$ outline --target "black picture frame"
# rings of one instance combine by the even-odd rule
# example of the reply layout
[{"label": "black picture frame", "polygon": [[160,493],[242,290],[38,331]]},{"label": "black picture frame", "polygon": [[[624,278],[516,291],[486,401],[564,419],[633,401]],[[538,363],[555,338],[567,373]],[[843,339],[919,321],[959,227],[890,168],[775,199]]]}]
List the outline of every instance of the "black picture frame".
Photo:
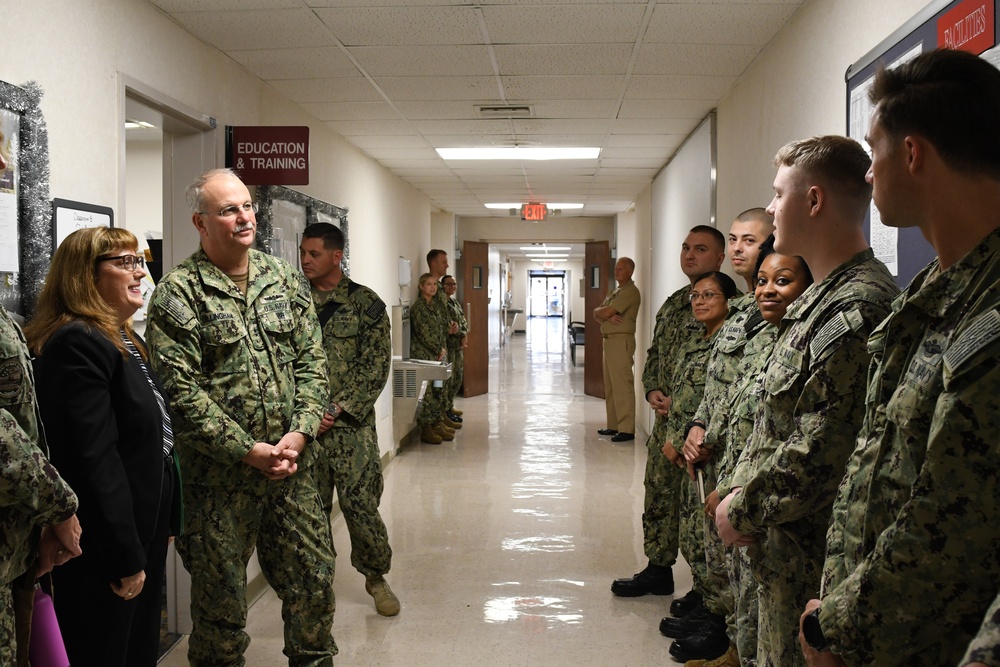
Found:
[{"label": "black picture frame", "polygon": [[306,211],[306,226],[319,222],[319,214],[339,220],[338,226],[344,234],[345,244],[341,265],[344,275],[350,277],[350,240],[347,208],[334,205],[324,201],[280,185],[261,185],[256,187],[256,199],[259,205],[259,210],[256,216],[257,224],[256,242],[258,250],[271,253],[273,230],[272,221],[275,200],[284,200],[303,207]]},{"label": "black picture frame", "polygon": [[[114,214],[113,209],[109,207],[57,198],[53,198],[52,203],[52,251],[54,252],[63,239],[72,232],[82,228],[100,226],[114,227]],[[107,224],[104,224],[103,218],[107,218]]]}]

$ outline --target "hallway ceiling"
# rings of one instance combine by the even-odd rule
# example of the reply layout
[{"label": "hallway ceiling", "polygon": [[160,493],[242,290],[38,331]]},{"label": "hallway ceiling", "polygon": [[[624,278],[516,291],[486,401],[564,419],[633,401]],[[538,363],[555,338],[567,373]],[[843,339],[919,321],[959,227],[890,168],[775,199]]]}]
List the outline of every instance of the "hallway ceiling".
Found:
[{"label": "hallway ceiling", "polygon": [[[625,211],[773,37],[789,21],[803,0],[236,0],[150,0],[192,34],[220,50],[429,197],[435,207],[461,215],[509,217],[509,211],[484,209],[485,202],[580,202],[585,208],[560,215],[606,216]],[[435,147],[508,146],[599,146],[600,158],[582,161],[445,161],[436,154]],[[480,106],[528,106],[526,117],[485,117]]]}]

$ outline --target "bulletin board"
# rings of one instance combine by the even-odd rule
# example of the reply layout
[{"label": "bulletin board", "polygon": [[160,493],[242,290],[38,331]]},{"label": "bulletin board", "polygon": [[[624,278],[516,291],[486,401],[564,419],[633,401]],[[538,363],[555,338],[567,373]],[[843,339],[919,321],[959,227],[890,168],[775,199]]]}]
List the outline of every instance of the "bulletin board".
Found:
[{"label": "bulletin board", "polygon": [[[921,53],[941,47],[958,48],[980,55],[997,65],[1000,60],[996,47],[1000,16],[996,10],[997,0],[934,0],[861,59],[849,67],[845,76],[847,87],[847,133],[871,151],[864,139],[869,127],[873,108],[867,96],[877,69],[883,65],[890,68],[906,62]],[[897,229],[882,225],[878,210],[872,203],[865,224],[865,233],[877,255],[888,267],[901,287],[907,285],[917,273],[935,257],[934,250],[916,227]]]}]

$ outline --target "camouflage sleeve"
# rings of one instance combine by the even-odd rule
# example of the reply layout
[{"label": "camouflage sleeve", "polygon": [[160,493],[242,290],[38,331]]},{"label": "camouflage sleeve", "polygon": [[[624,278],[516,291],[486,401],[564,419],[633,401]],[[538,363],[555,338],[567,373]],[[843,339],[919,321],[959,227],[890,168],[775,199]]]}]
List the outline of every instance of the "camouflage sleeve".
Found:
[{"label": "camouflage sleeve", "polygon": [[227,466],[240,462],[253,447],[256,442],[212,397],[204,387],[208,384],[202,374],[202,341],[195,312],[186,296],[171,283],[161,282],[154,291],[150,305],[145,337],[150,353],[151,364],[170,398],[171,410],[179,421],[185,421],[196,427],[202,437],[186,439],[185,445]]},{"label": "camouflage sleeve", "polygon": [[361,422],[374,408],[375,402],[385,386],[391,362],[391,339],[390,324],[385,305],[380,299],[376,299],[361,316],[361,324],[358,336],[358,353],[356,361],[341,377],[345,378],[332,392],[331,400],[336,403],[346,412]]},{"label": "camouflage sleeve", "polygon": [[446,346],[445,332],[440,319],[432,308],[425,303],[417,302],[411,310],[411,348],[410,353],[413,358],[428,360],[436,360],[441,351]]},{"label": "camouflage sleeve", "polygon": [[37,446],[27,435],[12,414],[6,408],[0,407],[0,507],[15,508],[32,518],[36,525],[49,525],[63,521],[73,515],[78,507],[77,497]]},{"label": "camouflage sleeve", "polygon": [[323,346],[322,333],[311,296],[308,280],[289,265],[286,269],[292,272],[291,278],[295,283],[292,304],[295,320],[293,343],[296,354],[294,365],[295,389],[295,400],[288,432],[301,432],[310,440],[315,438],[326,407],[329,382],[327,359]]},{"label": "camouflage sleeve", "polygon": [[833,651],[843,656],[849,664],[901,664],[900,646],[913,653],[947,641],[964,619],[980,619],[996,594],[995,582],[1000,581],[1000,540],[996,539],[1000,518],[1000,497],[996,482],[1000,477],[1000,394],[1000,344],[993,343],[985,353],[971,357],[959,368],[944,374],[943,391],[933,403],[926,457],[911,488],[909,500],[898,510],[894,521],[878,536],[874,548],[849,576],[824,596],[820,613],[821,625]]},{"label": "camouflage sleeve", "polygon": [[802,392],[794,401],[795,430],[780,442],[768,437],[764,447],[773,451],[764,457],[768,465],[757,465],[755,472],[729,506],[729,518],[734,528],[745,534],[760,533],[764,528],[791,522],[811,515],[831,505],[861,425],[866,387],[866,372],[870,359],[867,347],[867,335],[881,318],[867,311],[856,328],[844,330],[819,350],[812,350],[813,358],[805,369],[792,368],[775,357],[765,379],[765,390],[770,395],[792,390],[801,373],[806,373]]},{"label": "camouflage sleeve", "polygon": [[660,384],[659,369],[662,362],[660,358],[660,347],[659,342],[662,336],[667,335],[666,326],[666,313],[667,303],[665,302],[657,312],[653,334],[650,345],[647,351],[642,377],[642,382],[644,390],[644,396],[657,389],[661,389]]},{"label": "camouflage sleeve", "polygon": [[977,635],[970,644],[966,653],[959,665],[964,666],[974,662],[980,662],[993,667],[1000,667],[1000,595],[998,595],[984,617],[983,623]]}]

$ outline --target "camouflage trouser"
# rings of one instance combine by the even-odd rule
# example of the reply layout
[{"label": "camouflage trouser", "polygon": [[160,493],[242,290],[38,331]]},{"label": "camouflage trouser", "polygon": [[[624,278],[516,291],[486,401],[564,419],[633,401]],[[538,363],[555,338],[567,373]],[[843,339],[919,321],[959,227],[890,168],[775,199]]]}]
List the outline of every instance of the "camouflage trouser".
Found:
[{"label": "camouflage trouser", "polygon": [[15,647],[15,622],[11,583],[0,584],[0,665],[11,666],[16,664]]},{"label": "camouflage trouser", "polygon": [[758,584],[752,573],[745,547],[727,549],[726,553],[730,584],[735,598],[736,643],[742,667],[757,667],[757,630],[759,618],[758,599]]},{"label": "camouflage trouser", "polygon": [[424,395],[422,406],[418,415],[417,423],[422,427],[435,425],[442,420],[443,412],[445,408],[443,395],[449,381],[445,380],[445,387],[434,387],[432,381],[429,381]]},{"label": "camouflage trouser", "polygon": [[446,385],[446,410],[451,410],[454,406],[454,399],[457,396],[462,384],[464,373],[464,351],[460,346],[454,347],[449,345],[448,350],[448,359],[452,364],[452,375]]},{"label": "camouflage trouser", "polygon": [[783,576],[776,572],[767,576],[756,576],[758,587],[758,637],[757,660],[758,667],[806,667],[807,664],[798,641],[800,617],[808,599],[818,598],[818,585],[807,585],[788,576]]},{"label": "camouflage trouser", "polygon": [[664,456],[662,449],[665,439],[665,426],[662,418],[657,418],[653,431],[647,441],[647,459],[644,483],[645,488],[643,520],[644,553],[652,564],[667,567],[672,566],[676,560],[679,546],[680,492],[683,481],[681,471]]},{"label": "camouflage trouser", "polygon": [[299,472],[286,479],[272,482],[261,477],[260,483],[233,488],[225,486],[213,487],[188,484],[184,486],[185,520],[184,532],[175,543],[191,578],[193,632],[190,636],[188,658],[193,667],[241,667],[250,638],[244,630],[246,619],[246,566],[255,546],[264,577],[282,601],[282,618],[284,625],[284,652],[291,667],[331,667],[337,648],[331,633],[335,606],[333,590],[334,562],[331,531],[313,476],[303,469],[301,459]]},{"label": "camouflage trouser", "polygon": [[[707,577],[706,583],[707,593],[704,602],[710,612],[727,618],[728,632],[731,639],[735,640],[736,635],[735,616],[735,604],[733,592],[730,586],[727,563],[726,549],[716,529],[714,517],[706,516],[702,505],[703,526],[702,525]],[[704,475],[706,496],[716,489],[718,479],[717,474],[717,466],[714,459],[705,466]]]},{"label": "camouflage trouser", "polygon": [[313,467],[328,520],[331,513],[334,487],[350,535],[351,543],[351,563],[358,571],[367,576],[383,575],[390,570],[392,552],[388,540],[387,531],[378,509],[383,490],[383,479],[375,425],[356,426],[335,426],[320,437],[322,460]]},{"label": "camouflage trouser", "polygon": [[712,593],[708,578],[707,566],[705,558],[704,515],[703,505],[700,501],[695,486],[685,470],[678,470],[682,476],[680,527],[680,550],[691,569],[693,582],[692,588],[699,593],[707,600],[711,597]]}]

